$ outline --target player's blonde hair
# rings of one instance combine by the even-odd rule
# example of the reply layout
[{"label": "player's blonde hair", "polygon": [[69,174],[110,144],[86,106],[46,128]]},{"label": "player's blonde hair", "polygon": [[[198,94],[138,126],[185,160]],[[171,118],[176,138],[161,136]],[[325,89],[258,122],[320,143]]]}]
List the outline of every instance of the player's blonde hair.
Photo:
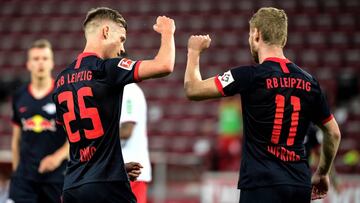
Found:
[{"label": "player's blonde hair", "polygon": [[258,10],[252,17],[249,22],[250,26],[250,29],[257,28],[261,34],[261,36],[264,42],[270,45],[278,45],[284,47],[286,43],[287,39],[287,35],[288,21],[287,16],[284,10],[279,9],[271,7],[265,7]]},{"label": "player's blonde hair", "polygon": [[89,11],[83,23],[83,27],[85,32],[85,34],[89,27],[96,27],[98,24],[98,20],[109,20],[118,24],[126,30],[127,30],[127,24],[125,20],[121,14],[117,11],[116,10],[105,7],[97,7],[99,8],[94,8]]},{"label": "player's blonde hair", "polygon": [[39,39],[35,41],[34,41],[31,45],[28,50],[29,52],[31,49],[38,48],[42,49],[44,48],[48,48],[51,52],[51,56],[53,56],[53,52],[51,43],[46,39]]},{"label": "player's blonde hair", "polygon": [[51,51],[52,47],[52,46],[50,42],[46,39],[40,39],[35,41],[34,41],[29,48],[29,49],[36,48],[49,48]]}]

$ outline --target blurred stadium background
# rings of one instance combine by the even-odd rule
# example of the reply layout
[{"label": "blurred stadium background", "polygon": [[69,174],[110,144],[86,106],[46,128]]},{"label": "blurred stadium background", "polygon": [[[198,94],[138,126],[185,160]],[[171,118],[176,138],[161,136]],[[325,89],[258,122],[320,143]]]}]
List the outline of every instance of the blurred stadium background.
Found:
[{"label": "blurred stadium background", "polygon": [[253,63],[248,46],[248,20],[257,9],[264,6],[272,6],[284,9],[289,17],[289,30],[286,56],[318,78],[327,95],[335,115],[341,126],[343,138],[335,164],[342,190],[338,193],[333,191],[325,202],[360,202],[360,164],[359,160],[360,142],[360,6],[360,0],[267,0],[127,0],[117,1],[75,0],[0,0],[0,171],[5,177],[10,174],[11,110],[10,106],[11,96],[14,90],[29,79],[29,75],[25,67],[26,51],[31,42],[40,38],[46,38],[52,43],[55,53],[56,68],[53,76],[66,66],[81,52],[84,45],[82,22],[88,10],[98,6],[106,6],[118,9],[128,22],[128,36],[126,47],[129,56],[134,59],[152,58],[158,49],[160,37],[151,29],[158,15],[167,15],[175,19],[177,28],[176,35],[177,50],[175,71],[170,77],[141,83],[148,101],[149,117],[148,121],[149,139],[153,169],[153,181],[149,192],[151,203],[188,203],[237,202],[236,186],[239,166],[238,156],[232,158],[225,170],[219,170],[217,166],[216,151],[219,134],[219,101],[211,101],[198,103],[186,101],[182,84],[186,62],[186,47],[188,37],[192,34],[210,34],[212,41],[211,47],[202,57],[202,71],[204,77],[211,76],[234,66]]}]

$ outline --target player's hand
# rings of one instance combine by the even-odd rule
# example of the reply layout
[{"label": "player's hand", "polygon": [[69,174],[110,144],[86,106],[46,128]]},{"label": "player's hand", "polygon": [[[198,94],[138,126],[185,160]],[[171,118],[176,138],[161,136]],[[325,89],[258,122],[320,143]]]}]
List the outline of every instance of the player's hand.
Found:
[{"label": "player's hand", "polygon": [[160,16],[158,17],[157,18],[156,23],[153,27],[154,30],[160,34],[174,34],[176,27],[175,29],[175,24],[174,20],[168,17],[164,16]]},{"label": "player's hand", "polygon": [[51,154],[43,158],[40,163],[38,170],[39,173],[45,173],[53,171],[58,168],[61,164],[62,163],[62,159],[59,158],[55,155]]},{"label": "player's hand", "polygon": [[211,43],[211,37],[210,39],[209,35],[193,35],[189,38],[188,43],[188,48],[189,52],[190,50],[194,51],[201,52],[209,47]]},{"label": "player's hand", "polygon": [[140,163],[134,162],[128,162],[130,163],[125,163],[125,167],[130,180],[132,181],[136,181],[139,176],[141,173],[141,168],[143,168],[143,167]]},{"label": "player's hand", "polygon": [[317,172],[316,171],[312,178],[312,190],[311,199],[313,200],[326,198],[330,183],[329,179],[329,175],[322,175]]}]

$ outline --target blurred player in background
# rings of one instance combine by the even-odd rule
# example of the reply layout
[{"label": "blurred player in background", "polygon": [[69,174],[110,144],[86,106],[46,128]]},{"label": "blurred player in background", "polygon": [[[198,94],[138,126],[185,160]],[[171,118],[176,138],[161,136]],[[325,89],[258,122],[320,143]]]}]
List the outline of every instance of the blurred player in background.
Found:
[{"label": "blurred player in background", "polygon": [[[184,85],[187,96],[193,100],[201,100],[241,94],[244,128],[244,142],[241,165],[240,177],[238,188],[241,189],[240,202],[286,202],[299,203],[310,202],[311,198],[316,199],[325,197],[329,188],[329,172],[340,142],[340,133],[337,123],[330,112],[325,98],[318,83],[313,77],[285,58],[283,50],[287,40],[287,16],[283,10],[272,8],[260,8],[252,17],[250,21],[249,42],[251,52],[257,65],[237,67],[215,77],[203,80],[199,70],[200,53],[210,46],[211,40],[209,36],[191,36],[188,43],[188,58],[185,76]],[[304,151],[304,137],[311,121],[315,123],[324,131],[323,143],[319,165],[312,179]]]},{"label": "blurred player in background", "polygon": [[29,203],[46,202],[60,202],[61,192],[62,190],[66,160],[68,156],[68,144],[65,136],[57,135],[57,131],[55,122],[56,114],[56,110],[55,105],[52,100],[52,94],[54,87],[54,81],[51,75],[54,64],[53,54],[51,44],[46,40],[42,39],[34,42],[28,51],[27,68],[31,74],[31,82],[17,90],[13,98],[13,113],[12,162],[13,174],[11,181],[9,198],[18,203],[25,202]]},{"label": "blurred player in background", "polygon": [[122,145],[122,150],[124,161],[127,162],[133,161],[141,163],[143,167],[140,175],[135,182],[131,182],[131,188],[133,192],[137,199],[138,203],[147,203],[147,183],[151,181],[151,166],[150,162],[148,146],[147,127],[147,106],[145,97],[143,92],[137,84],[133,83],[125,86],[123,94],[121,115],[120,122],[120,137]]},{"label": "blurred player in background", "polygon": [[[116,10],[102,7],[89,11],[84,22],[84,29],[86,41],[84,52],[78,55],[77,59],[58,75],[56,82],[56,88],[54,96],[57,112],[57,121],[59,125],[63,125],[70,142],[70,159],[65,176],[63,198],[65,203],[117,202],[128,203],[137,201],[131,190],[122,155],[119,134],[119,124],[123,90],[125,85],[154,77],[162,77],[170,74],[173,70],[175,59],[175,44],[174,40],[175,24],[173,20],[164,16],[158,17],[153,29],[161,35],[161,46],[155,58],[151,60],[135,61],[119,57],[126,52],[124,46],[126,38],[127,25],[125,20]],[[135,171],[140,170],[141,165],[137,164],[130,168]]]}]

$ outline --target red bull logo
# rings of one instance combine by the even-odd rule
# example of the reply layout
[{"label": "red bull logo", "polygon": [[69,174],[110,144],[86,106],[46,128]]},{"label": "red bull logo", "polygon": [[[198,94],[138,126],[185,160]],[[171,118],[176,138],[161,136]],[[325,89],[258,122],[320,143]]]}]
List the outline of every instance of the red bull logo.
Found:
[{"label": "red bull logo", "polygon": [[49,120],[37,114],[30,118],[21,120],[24,132],[25,131],[32,131],[36,133],[40,133],[47,130],[55,132],[56,131],[56,127],[54,119]]}]

